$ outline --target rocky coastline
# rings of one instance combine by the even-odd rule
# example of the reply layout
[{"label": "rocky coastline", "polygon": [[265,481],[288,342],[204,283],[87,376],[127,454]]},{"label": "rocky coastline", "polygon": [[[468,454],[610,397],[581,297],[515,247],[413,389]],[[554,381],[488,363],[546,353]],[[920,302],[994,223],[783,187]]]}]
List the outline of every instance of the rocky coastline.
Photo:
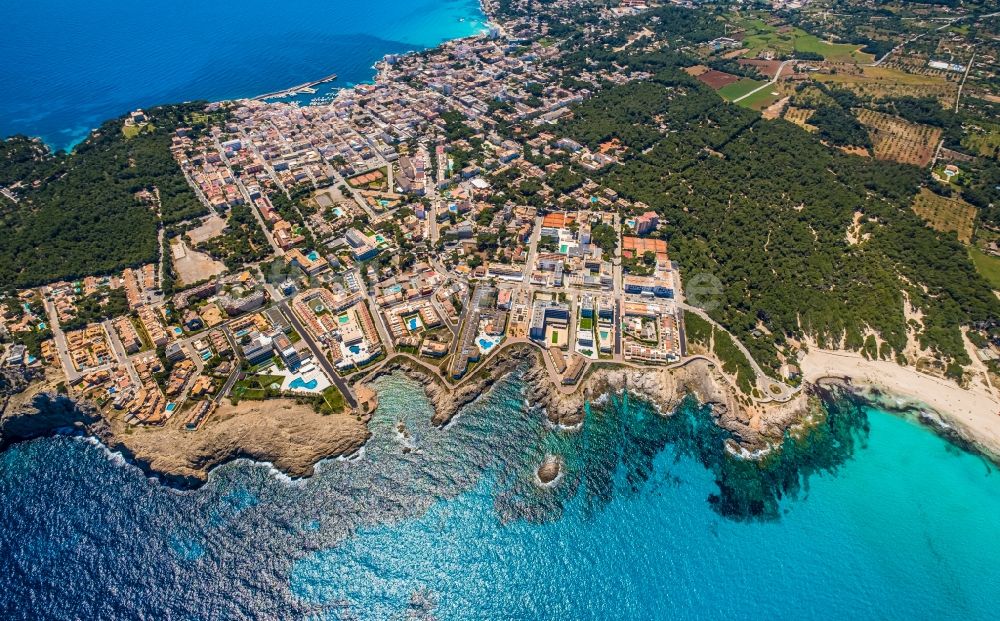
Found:
[{"label": "rocky coastline", "polygon": [[286,398],[256,403],[250,407],[239,407],[223,404],[208,422],[194,433],[175,426],[160,428],[131,427],[119,419],[107,420],[93,404],[42,391],[12,408],[9,402],[0,415],[0,450],[14,443],[57,434],[93,436],[110,450],[119,453],[149,476],[178,489],[193,489],[205,483],[212,469],[241,457],[271,465],[294,479],[313,475],[315,464],[324,459],[352,455],[362,448],[370,436],[367,425],[370,415],[340,414],[321,416],[310,407]]},{"label": "rocky coastline", "polygon": [[[268,463],[293,478],[312,476],[315,464],[323,459],[352,455],[362,448],[370,436],[367,424],[372,412],[323,416],[287,398],[237,406],[224,404],[197,433],[177,428],[134,428],[117,419],[106,419],[93,404],[42,391],[0,413],[0,446],[62,432],[93,436],[151,476],[177,488],[194,488],[204,483],[212,469],[240,457]],[[420,384],[434,408],[432,423],[444,429],[465,406],[485,394],[496,381],[517,370],[526,387],[525,398],[528,404],[543,410],[548,423],[570,430],[582,425],[586,404],[607,394],[627,391],[654,404],[666,416],[691,394],[701,402],[710,405],[717,425],[729,431],[743,454],[760,454],[782,438],[785,431],[801,421],[810,408],[804,391],[786,403],[754,404],[739,395],[709,361],[697,359],[677,368],[635,368],[611,365],[595,365],[571,394],[562,391],[550,380],[538,349],[530,345],[514,345],[499,352],[465,381],[453,387],[419,363],[402,356],[389,361],[354,387],[371,393],[370,381],[385,374],[402,373]],[[553,466],[549,463],[545,476],[552,474]]]},{"label": "rocky coastline", "polygon": [[521,379],[527,387],[525,397],[529,405],[542,408],[549,423],[565,428],[576,428],[582,424],[586,405],[604,395],[625,390],[654,404],[664,416],[673,411],[685,397],[692,395],[701,403],[711,405],[717,424],[731,433],[735,442],[746,452],[766,450],[773,442],[780,441],[785,431],[802,420],[809,410],[809,394],[804,390],[786,402],[757,404],[739,396],[714,365],[703,359],[696,359],[678,368],[650,367],[641,369],[610,364],[593,368],[572,393],[565,394],[550,380],[538,349],[532,345],[522,344],[508,347],[489,360],[489,368],[476,369],[473,376],[454,388],[445,384],[442,379],[407,358],[399,357],[388,362],[369,379],[399,371],[421,384],[434,409],[433,424],[445,427],[462,407],[475,400],[500,378],[523,366]]}]

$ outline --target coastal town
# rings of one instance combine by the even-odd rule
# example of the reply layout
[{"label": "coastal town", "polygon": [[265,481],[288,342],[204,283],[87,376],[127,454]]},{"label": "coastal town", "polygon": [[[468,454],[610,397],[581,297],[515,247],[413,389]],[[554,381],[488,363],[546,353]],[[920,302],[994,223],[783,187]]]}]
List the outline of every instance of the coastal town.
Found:
[{"label": "coastal town", "polygon": [[[404,357],[453,386],[463,382],[509,345],[530,344],[542,351],[551,382],[571,390],[594,362],[669,365],[685,358],[680,267],[671,260],[658,214],[582,177],[570,191],[556,191],[548,179],[569,174],[570,162],[592,170],[613,164],[621,146],[611,142],[594,152],[560,133],[557,121],[595,89],[598,79],[625,83],[643,74],[582,75],[565,87],[547,62],[558,50],[493,28],[483,35],[447,43],[425,54],[385,58],[374,83],[341,90],[328,103],[313,105],[255,99],[211,104],[206,112],[221,121],[201,132],[182,126],[172,136],[171,153],[210,215],[183,223],[183,233],[161,243],[161,261],[110,275],[22,290],[2,315],[9,331],[22,324],[50,334],[33,354],[24,344],[6,348],[5,365],[44,366],[61,373],[60,390],[88,399],[132,425],[172,425],[196,432],[222,402],[283,397],[307,398],[327,411],[371,411],[373,401],[360,401],[352,384],[392,358]],[[228,261],[218,252],[236,213],[250,211],[249,251]],[[519,142],[509,129],[522,123],[546,128],[530,141]],[[128,116],[122,131],[139,131],[148,120],[140,109]],[[101,321],[86,321],[91,309],[113,305],[119,314]],[[162,281],[167,270],[177,275],[176,293],[165,296]],[[554,162],[544,166],[532,162],[540,157]]]},{"label": "coastal town", "polygon": [[0,619],[727,619],[731,618],[996,619],[1000,451],[1000,7],[997,0],[422,0],[176,3],[67,2],[9,3],[0,96],[0,594]]},{"label": "coastal town", "polygon": [[[855,101],[829,84],[860,75],[856,93],[865,94],[864,74],[884,61],[894,74],[918,74],[941,87],[941,99],[960,98],[965,82],[935,48],[920,66],[896,66],[893,47],[876,62],[856,46],[824,42],[789,24],[801,14],[770,15],[753,8],[693,18],[694,8],[625,0],[610,8],[560,0],[545,9],[550,17],[585,9],[593,24],[571,36],[552,19],[534,19],[525,2],[509,2],[482,33],[415,53],[385,56],[372,81],[315,95],[337,75],[255,97],[184,107],[179,120],[160,109],[136,109],[110,130],[126,142],[170,129],[161,142],[184,187],[167,195],[155,183],[134,191],[133,202],[158,216],[155,257],[119,271],[14,289],[0,297],[0,332],[15,336],[2,346],[2,367],[19,370],[36,388],[95,403],[104,416],[127,425],[198,432],[225,404],[227,413],[270,399],[310,404],[317,413],[369,416],[378,405],[368,380],[402,362],[452,392],[485,377],[508,347],[532,347],[556,393],[572,396],[596,369],[676,369],[701,360],[749,410],[802,398],[803,360],[811,344],[830,347],[819,333],[787,339],[769,329],[770,316],[722,294],[743,289],[744,273],[730,273],[724,284],[705,268],[734,249],[709,237],[686,246],[697,268],[676,261],[673,242],[688,242],[695,201],[668,209],[630,183],[666,161],[664,172],[648,177],[690,197],[700,193],[678,175],[741,155],[723,152],[763,118],[815,132],[823,113],[810,101]],[[887,112],[855,108],[863,138],[823,133],[823,144],[844,153],[923,166],[936,184],[966,179],[972,158],[943,147],[942,132],[916,123],[885,125]],[[1000,343],[987,320],[970,330],[972,360],[956,367],[909,324],[896,356],[952,380],[971,369],[992,396],[988,368],[1000,358]],[[892,352],[873,325],[861,325],[852,348],[884,360]],[[942,233],[969,227],[932,214],[933,193],[923,192],[913,209]],[[858,210],[846,236],[852,246],[865,242],[874,223]],[[699,20],[705,34],[687,41],[666,18]],[[180,191],[192,196],[183,216],[168,214]],[[953,33],[937,46],[953,54],[968,52]],[[2,190],[16,204],[27,185],[19,181]],[[762,426],[756,409],[741,424],[754,432]],[[803,11],[809,3],[782,3],[776,10]],[[578,52],[599,45],[607,59]],[[501,11],[499,3],[485,2],[488,16]],[[923,143],[894,135],[905,129]],[[975,89],[989,83],[977,71]],[[787,37],[809,41],[788,47]],[[712,313],[719,301],[728,315]]]}]

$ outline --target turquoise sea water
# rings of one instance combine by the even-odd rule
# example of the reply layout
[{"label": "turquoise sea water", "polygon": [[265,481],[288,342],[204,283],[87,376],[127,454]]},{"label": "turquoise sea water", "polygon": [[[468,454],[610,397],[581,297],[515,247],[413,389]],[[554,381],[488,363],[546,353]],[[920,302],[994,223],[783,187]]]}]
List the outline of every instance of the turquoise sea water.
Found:
[{"label": "turquoise sea water", "polygon": [[426,48],[446,40],[482,31],[485,19],[476,0],[282,0],[225,0],[210,2],[191,0],[121,2],[117,0],[33,0],[0,3],[0,22],[5,25],[0,47],[0,137],[18,133],[42,137],[52,148],[67,148],[81,141],[91,128],[138,107],[197,99],[215,100],[251,96],[281,89],[336,73],[339,79],[319,92],[372,79],[372,65],[386,54]]},{"label": "turquoise sea water", "polygon": [[[645,404],[618,395],[592,407],[582,431],[551,430],[540,412],[525,406],[517,377],[498,383],[489,395],[469,407],[444,431],[429,426],[430,409],[417,385],[399,376],[379,379],[381,406],[370,426],[374,435],[359,458],[324,463],[312,479],[292,482],[263,465],[239,461],[217,469],[206,486],[186,493],[166,489],[89,441],[67,438],[43,439],[12,447],[0,456],[0,504],[7,514],[0,531],[0,618],[150,618],[169,611],[174,618],[451,619],[658,619],[662,618],[993,619],[1000,600],[996,563],[999,556],[1000,477],[994,467],[908,420],[845,400],[830,401],[827,421],[762,468],[727,456],[708,410],[690,401],[668,419]],[[539,487],[533,471],[547,453],[562,455],[566,470],[553,488]]]}]

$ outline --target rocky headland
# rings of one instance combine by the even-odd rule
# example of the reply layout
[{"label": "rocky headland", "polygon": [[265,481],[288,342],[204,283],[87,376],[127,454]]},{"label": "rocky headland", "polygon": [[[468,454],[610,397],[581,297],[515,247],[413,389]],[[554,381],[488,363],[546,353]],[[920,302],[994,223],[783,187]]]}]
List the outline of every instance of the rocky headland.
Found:
[{"label": "rocky headland", "polygon": [[271,463],[276,468],[292,477],[311,477],[316,463],[326,458],[351,455],[363,446],[370,435],[367,426],[369,416],[347,413],[324,415],[315,412],[311,405],[297,403],[292,399],[277,399],[264,402],[243,402],[236,406],[224,402],[204,425],[194,433],[177,424],[160,427],[133,427],[116,418],[108,419],[91,403],[77,401],[65,396],[44,392],[4,410],[0,416],[0,446],[57,433],[70,433],[94,436],[111,450],[120,453],[150,476],[154,476],[175,487],[185,488],[196,487],[205,482],[212,468],[239,458]]}]

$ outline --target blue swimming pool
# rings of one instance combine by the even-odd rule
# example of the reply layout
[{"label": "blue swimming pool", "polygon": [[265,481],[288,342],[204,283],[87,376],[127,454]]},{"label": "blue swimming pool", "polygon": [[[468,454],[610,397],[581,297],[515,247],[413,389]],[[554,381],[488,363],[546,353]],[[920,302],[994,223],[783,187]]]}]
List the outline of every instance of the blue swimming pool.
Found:
[{"label": "blue swimming pool", "polygon": [[293,389],[304,389],[311,390],[315,389],[317,385],[317,379],[312,379],[308,381],[304,381],[301,377],[297,377],[291,381],[289,387]]},{"label": "blue swimming pool", "polygon": [[419,328],[420,324],[417,317],[410,317],[407,323],[409,330],[413,331]]},{"label": "blue swimming pool", "polygon": [[165,408],[167,412],[173,412],[176,407],[175,403],[172,402],[167,404]]},{"label": "blue swimming pool", "polygon": [[480,338],[478,342],[480,347],[484,350],[487,351],[496,345],[496,342],[485,338]]},{"label": "blue swimming pool", "polygon": [[309,253],[308,252],[307,258],[311,261],[316,261],[320,258],[318,252],[314,250]]},{"label": "blue swimming pool", "polygon": [[358,345],[350,345],[348,349],[354,354],[359,354],[361,350],[360,346]]}]

